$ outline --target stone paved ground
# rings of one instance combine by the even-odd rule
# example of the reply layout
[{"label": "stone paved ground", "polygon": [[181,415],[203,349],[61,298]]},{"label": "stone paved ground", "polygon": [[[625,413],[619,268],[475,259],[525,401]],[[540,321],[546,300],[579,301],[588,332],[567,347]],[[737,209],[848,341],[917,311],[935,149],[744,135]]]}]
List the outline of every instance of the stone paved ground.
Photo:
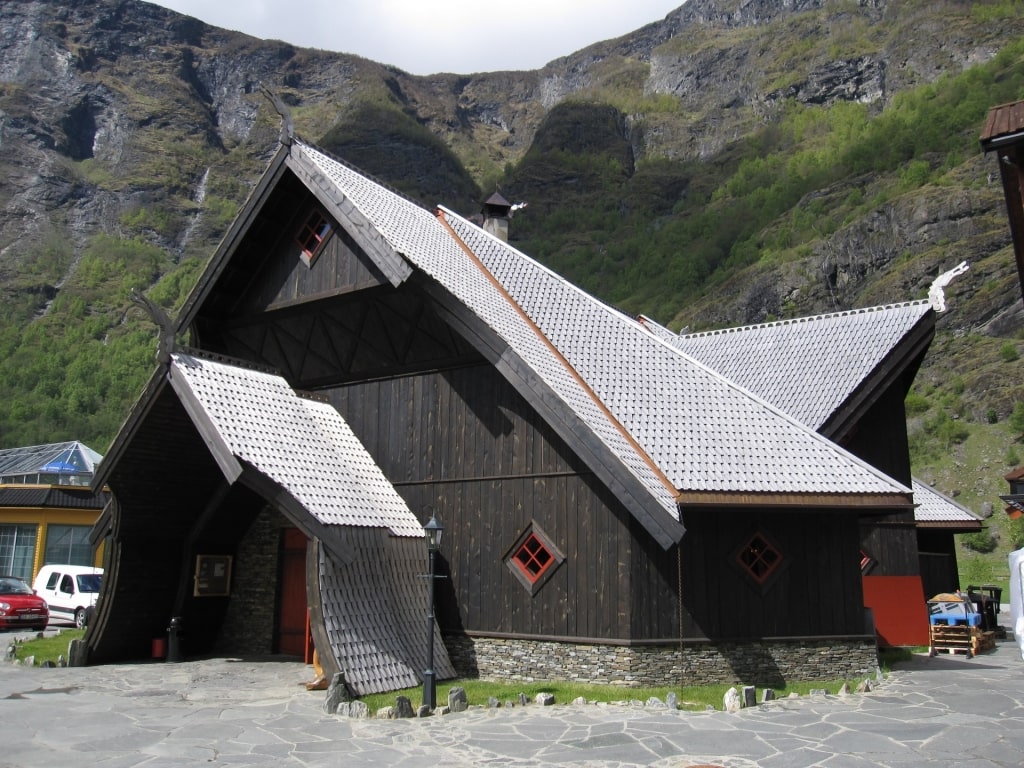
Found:
[{"label": "stone paved ground", "polygon": [[928,766],[982,768],[1024,765],[1024,664],[1012,639],[973,660],[960,656],[916,657],[867,694],[786,699],[735,713],[681,713],[622,706],[533,706],[494,710],[478,709],[443,717],[392,721],[342,719],[322,713],[323,692],[307,692],[302,684],[312,677],[310,668],[296,662],[223,659],[63,669],[31,669],[0,663],[0,766],[102,766],[108,768],[184,766],[512,766],[721,766],[725,768],[847,768]]}]

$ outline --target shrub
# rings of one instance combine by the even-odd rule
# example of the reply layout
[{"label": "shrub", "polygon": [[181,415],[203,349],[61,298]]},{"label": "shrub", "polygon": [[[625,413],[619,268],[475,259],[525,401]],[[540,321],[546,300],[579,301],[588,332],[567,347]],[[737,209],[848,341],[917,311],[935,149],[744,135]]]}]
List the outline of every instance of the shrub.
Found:
[{"label": "shrub", "polygon": [[1019,549],[1024,547],[1024,517],[1013,520],[1009,520],[1004,529],[1006,533],[1008,540],[1011,549]]},{"label": "shrub", "polygon": [[999,353],[1000,359],[1005,362],[1013,362],[1019,360],[1020,354],[1015,344],[1009,342],[1001,346]]},{"label": "shrub", "polygon": [[923,414],[930,409],[931,404],[928,398],[911,390],[906,397],[905,404],[906,416],[911,416]]},{"label": "shrub", "polygon": [[1014,409],[1009,418],[1008,421],[1009,426],[1019,435],[1024,435],[1024,401],[1016,403]]},{"label": "shrub", "polygon": [[961,535],[961,542],[965,548],[982,554],[989,553],[995,550],[997,545],[997,540],[988,530],[983,530],[972,533]]}]

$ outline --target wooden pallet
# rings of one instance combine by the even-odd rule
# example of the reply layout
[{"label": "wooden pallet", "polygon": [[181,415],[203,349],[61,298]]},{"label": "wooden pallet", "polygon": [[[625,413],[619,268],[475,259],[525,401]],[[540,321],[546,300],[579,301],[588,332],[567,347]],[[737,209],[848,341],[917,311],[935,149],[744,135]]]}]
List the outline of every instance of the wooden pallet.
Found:
[{"label": "wooden pallet", "polygon": [[968,659],[982,651],[990,650],[995,647],[995,631],[982,631],[977,627],[962,625],[935,624],[930,626],[930,642],[929,655],[934,656],[941,651],[952,653],[965,653]]}]

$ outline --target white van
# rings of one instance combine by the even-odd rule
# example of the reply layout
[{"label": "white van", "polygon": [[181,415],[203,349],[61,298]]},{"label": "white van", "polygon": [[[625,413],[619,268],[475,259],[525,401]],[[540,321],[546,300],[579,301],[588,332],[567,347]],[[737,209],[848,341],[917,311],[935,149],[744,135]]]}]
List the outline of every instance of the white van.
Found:
[{"label": "white van", "polygon": [[85,626],[95,607],[101,585],[103,569],[87,566],[50,564],[42,567],[34,580],[33,587],[37,594],[47,602],[51,619],[71,621],[80,629]]}]

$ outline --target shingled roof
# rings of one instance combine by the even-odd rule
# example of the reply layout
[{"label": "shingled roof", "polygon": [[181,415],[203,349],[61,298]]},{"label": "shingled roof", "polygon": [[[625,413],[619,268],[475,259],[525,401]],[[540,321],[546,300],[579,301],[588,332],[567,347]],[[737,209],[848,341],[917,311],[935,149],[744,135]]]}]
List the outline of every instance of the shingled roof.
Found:
[{"label": "shingled roof", "polygon": [[949,497],[914,477],[912,483],[916,505],[915,520],[919,526],[976,530],[981,530],[981,519],[972,512]]},{"label": "shingled roof", "polygon": [[931,338],[933,310],[926,300],[835,313],[702,333],[664,336],[672,345],[773,404],[806,426],[828,434],[829,423],[854,406],[858,393],[867,394],[878,389],[878,380],[897,371],[923,352]]},{"label": "shingled roof", "polygon": [[288,162],[326,204],[347,220],[359,220],[380,255],[392,265],[396,255],[432,277],[509,344],[506,354],[514,355],[557,397],[564,408],[586,426],[671,517],[676,518],[675,499],[697,503],[735,503],[737,497],[758,494],[760,503],[799,503],[796,498],[821,506],[899,506],[909,504],[910,490],[685,354],[668,347],[626,316],[609,307],[455,213],[442,207],[437,217],[313,147],[296,140]]},{"label": "shingled roof", "polygon": [[246,462],[287,490],[320,523],[331,526],[385,527],[395,536],[422,537],[423,528],[337,411],[327,403],[300,398],[280,376],[186,354],[172,354],[168,378],[230,481],[241,475],[241,466],[234,462]]}]

